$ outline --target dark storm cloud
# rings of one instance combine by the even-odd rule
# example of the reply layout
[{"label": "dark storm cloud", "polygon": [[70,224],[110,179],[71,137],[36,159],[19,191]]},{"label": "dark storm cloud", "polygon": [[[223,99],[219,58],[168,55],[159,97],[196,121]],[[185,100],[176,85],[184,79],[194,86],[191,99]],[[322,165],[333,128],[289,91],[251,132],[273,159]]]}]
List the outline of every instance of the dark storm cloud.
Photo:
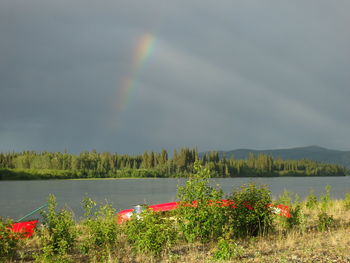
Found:
[{"label": "dark storm cloud", "polygon": [[[345,1],[233,1],[166,1],[36,1],[3,0],[0,4],[0,90],[0,150],[67,150],[75,152],[92,149],[130,153],[186,146],[197,146],[200,150],[219,149],[231,149],[240,147],[263,148],[288,147],[315,144],[332,148],[348,149],[350,145],[347,138],[350,131],[349,76],[350,57],[349,2]],[[128,102],[122,111],[117,111],[122,80],[132,75],[132,62],[135,46],[140,36],[149,31],[156,38],[154,51],[134,76],[134,87],[122,99]]]}]

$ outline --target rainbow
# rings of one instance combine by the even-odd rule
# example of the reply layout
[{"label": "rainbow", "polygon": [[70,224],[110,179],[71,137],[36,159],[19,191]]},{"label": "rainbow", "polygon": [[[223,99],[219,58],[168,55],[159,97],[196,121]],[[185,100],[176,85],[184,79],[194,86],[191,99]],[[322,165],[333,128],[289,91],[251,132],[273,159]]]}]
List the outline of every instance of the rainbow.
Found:
[{"label": "rainbow", "polygon": [[119,112],[126,108],[126,106],[128,103],[130,95],[135,86],[136,81],[138,76],[138,74],[153,51],[155,46],[155,36],[150,33],[145,33],[140,36],[134,49],[131,70],[129,75],[125,78],[123,80],[120,87],[117,92],[117,102],[116,107]]}]

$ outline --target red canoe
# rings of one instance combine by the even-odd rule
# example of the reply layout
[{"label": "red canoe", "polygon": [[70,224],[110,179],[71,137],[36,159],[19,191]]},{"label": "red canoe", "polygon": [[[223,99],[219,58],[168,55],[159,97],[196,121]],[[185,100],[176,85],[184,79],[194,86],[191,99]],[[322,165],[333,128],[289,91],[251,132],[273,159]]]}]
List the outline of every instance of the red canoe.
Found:
[{"label": "red canoe", "polygon": [[[148,207],[148,208],[154,211],[168,211],[176,209],[179,206],[180,202],[171,202],[167,203],[157,204],[149,206]],[[272,212],[281,216],[290,218],[291,216],[289,207],[281,204],[277,205],[270,204],[268,205],[272,210]],[[118,224],[120,224],[127,221],[131,219],[131,217],[135,212],[136,214],[135,209],[127,209],[121,211],[117,213],[117,220]],[[217,204],[222,207],[227,207],[229,206],[233,208],[236,208],[233,201],[229,200],[219,200],[221,201],[217,201]],[[251,210],[255,209],[248,203],[244,204],[244,205],[247,209]],[[194,207],[198,204],[195,200],[193,203],[188,205],[188,206],[192,206]],[[214,205],[212,201],[209,205]]]},{"label": "red canoe", "polygon": [[36,226],[39,221],[37,220],[31,220],[33,221],[28,221],[13,223],[10,228],[9,228],[12,232],[21,234],[21,237],[26,238],[28,238],[32,236],[34,232],[34,230]]},{"label": "red canoe", "polygon": [[[168,211],[176,209],[179,203],[180,202],[172,202],[168,203],[159,204],[148,206],[148,208],[154,211]],[[125,209],[127,210],[123,210],[117,213],[117,220],[118,224],[120,224],[126,221],[130,220],[131,217],[134,212],[135,209]]]}]

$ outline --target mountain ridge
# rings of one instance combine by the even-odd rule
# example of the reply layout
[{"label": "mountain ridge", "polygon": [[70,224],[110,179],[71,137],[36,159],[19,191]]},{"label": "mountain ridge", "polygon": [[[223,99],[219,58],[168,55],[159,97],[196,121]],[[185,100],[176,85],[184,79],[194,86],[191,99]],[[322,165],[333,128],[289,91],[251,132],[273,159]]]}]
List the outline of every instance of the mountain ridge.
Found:
[{"label": "mountain ridge", "polygon": [[[226,156],[226,158],[245,159],[249,156],[249,152],[255,155],[262,154],[272,155],[271,156],[276,159],[280,158],[286,160],[290,159],[293,160],[307,159],[317,161],[323,163],[329,163],[342,165],[349,169],[350,169],[350,151],[335,150],[315,145],[310,146],[289,148],[274,149],[262,150],[249,149],[243,148],[227,151],[217,151],[220,157]],[[209,152],[214,152],[212,151],[208,151],[200,153],[200,157]]]}]

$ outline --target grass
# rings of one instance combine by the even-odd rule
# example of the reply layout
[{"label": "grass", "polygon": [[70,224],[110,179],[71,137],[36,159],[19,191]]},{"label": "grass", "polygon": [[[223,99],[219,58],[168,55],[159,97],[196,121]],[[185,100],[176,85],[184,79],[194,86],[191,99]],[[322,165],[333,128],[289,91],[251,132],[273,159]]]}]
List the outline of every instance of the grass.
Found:
[{"label": "grass", "polygon": [[[231,252],[229,260],[220,262],[340,262],[350,262],[350,211],[344,204],[344,200],[331,200],[325,212],[334,218],[334,222],[328,230],[324,231],[319,231],[317,227],[319,214],[323,209],[320,202],[313,208],[307,208],[305,201],[300,204],[302,212],[305,216],[305,228],[297,227],[287,230],[283,228],[277,215],[275,219],[275,230],[272,232],[263,236],[241,238],[232,241],[236,250]],[[103,258],[99,257],[98,252],[93,255],[85,255],[77,248],[73,249],[69,254],[68,261],[73,262],[121,262],[126,263],[149,262],[201,262],[216,262],[213,257],[218,250],[218,242],[210,242],[205,244],[197,243],[190,244],[183,241],[179,241],[170,248],[165,249],[159,256],[145,253],[136,253],[128,242],[122,226],[120,227],[113,249],[109,251]],[[42,249],[40,237],[37,233],[32,239],[23,240],[20,245],[16,256],[3,262],[37,262],[35,255],[39,253]],[[81,243],[86,237],[84,229],[85,225],[77,224],[77,228],[83,234],[78,237],[77,244]]]},{"label": "grass", "polygon": [[[252,239],[238,241],[244,252],[240,257],[232,259],[226,262],[328,262],[334,262],[341,263],[350,262],[350,252],[349,248],[350,244],[349,226],[342,226],[342,227],[325,232],[310,231],[302,234],[296,231],[293,231],[286,234],[273,234],[263,237]],[[125,241],[119,241],[119,248],[113,255],[109,255],[105,262],[121,262],[125,263],[140,262],[191,262],[196,263],[211,262],[215,262],[212,257],[216,247],[216,243],[202,244],[179,244],[175,246],[169,251],[164,252],[160,257],[156,258],[150,255],[140,254],[133,254],[132,250]],[[26,242],[19,254],[23,256],[13,260],[7,262],[34,262],[32,255],[40,249],[40,243],[38,237],[34,238]],[[101,262],[97,259],[89,259],[77,252],[70,257],[73,262]]]},{"label": "grass", "polygon": [[[251,240],[243,240],[238,243],[244,251],[241,256],[234,259],[229,260],[229,262],[340,262],[350,262],[350,255],[349,248],[350,242],[349,227],[347,228],[342,228],[323,233],[313,231],[302,234],[295,232],[291,232],[285,235],[270,235]],[[176,261],[166,260],[164,262],[213,262],[211,257],[216,245],[212,244],[207,246],[203,246],[199,245],[188,248],[188,251],[179,256]]]},{"label": "grass", "polygon": [[[306,208],[305,203],[302,203],[302,209],[306,216],[306,230],[302,231],[299,229],[293,229],[289,231],[282,231],[277,227],[275,231],[265,236],[261,236],[254,238],[241,239],[236,241],[243,251],[239,257],[230,259],[228,262],[327,262],[350,262],[350,209],[345,209],[343,200],[332,200],[327,213],[335,218],[335,225],[325,232],[321,232],[317,230],[317,216],[321,208],[310,209]],[[172,254],[177,256],[175,260],[167,259],[159,262],[191,262],[195,263],[204,262],[214,262],[212,256],[216,247],[216,242],[205,245],[198,244],[190,246],[178,246],[173,249]]]},{"label": "grass", "polygon": [[[148,171],[144,169],[132,170],[119,170],[114,174],[102,177],[97,174],[89,174],[90,170],[86,171],[66,170],[44,169],[34,169],[4,168],[0,168],[0,180],[64,180],[102,180],[125,179],[148,179],[171,178],[175,178],[170,176],[165,177],[163,176],[156,176],[156,174],[152,174],[152,170]],[[149,172],[149,174],[145,173],[142,172]],[[144,174],[144,176],[141,175]]]}]

